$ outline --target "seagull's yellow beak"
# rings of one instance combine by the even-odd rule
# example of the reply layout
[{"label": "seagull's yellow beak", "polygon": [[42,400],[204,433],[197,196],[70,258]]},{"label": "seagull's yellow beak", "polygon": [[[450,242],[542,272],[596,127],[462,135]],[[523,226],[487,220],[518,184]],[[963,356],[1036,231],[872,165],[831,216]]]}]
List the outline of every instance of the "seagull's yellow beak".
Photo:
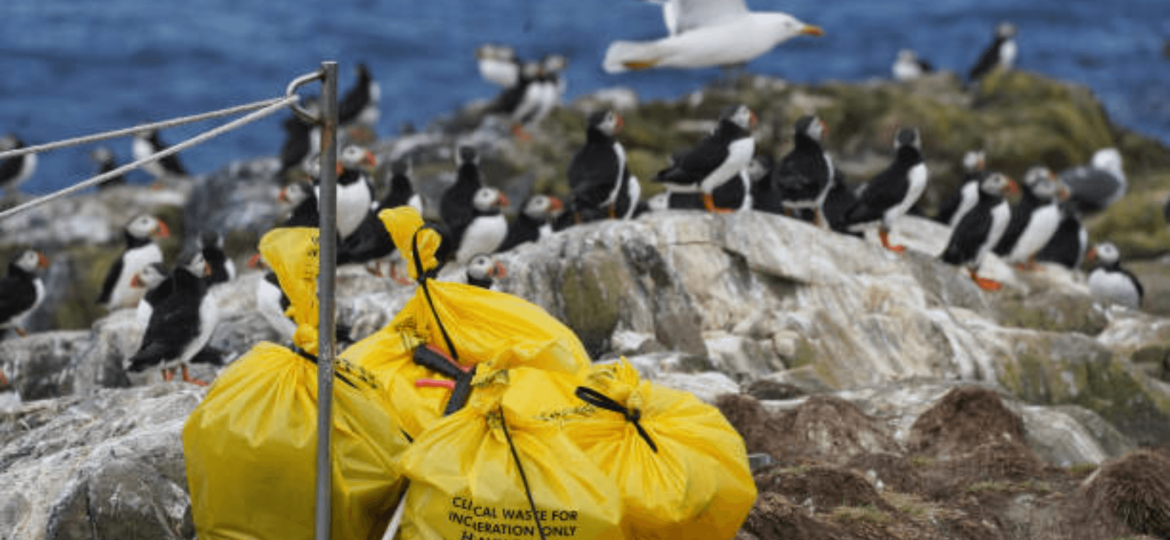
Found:
[{"label": "seagull's yellow beak", "polygon": [[812,25],[806,25],[801,29],[800,33],[819,37],[825,34],[824,30],[818,26]]}]

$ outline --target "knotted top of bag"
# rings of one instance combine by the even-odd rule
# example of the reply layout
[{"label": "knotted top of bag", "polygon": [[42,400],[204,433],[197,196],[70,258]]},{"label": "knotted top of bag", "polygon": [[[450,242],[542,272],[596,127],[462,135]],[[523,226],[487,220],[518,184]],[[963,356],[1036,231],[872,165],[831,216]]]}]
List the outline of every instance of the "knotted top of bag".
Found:
[{"label": "knotted top of bag", "polygon": [[293,339],[295,346],[315,356],[318,349],[317,325],[319,308],[317,291],[319,270],[319,230],[315,228],[294,227],[290,228],[278,228],[270,231],[261,238],[259,250],[264,260],[276,275],[281,288],[290,301],[289,315],[298,326]]},{"label": "knotted top of bag", "polygon": [[439,232],[426,226],[419,212],[409,205],[380,211],[378,216],[391,236],[399,252],[406,261],[409,273],[416,281],[420,279],[419,268],[428,277],[439,269],[440,264],[436,257],[442,238]]}]

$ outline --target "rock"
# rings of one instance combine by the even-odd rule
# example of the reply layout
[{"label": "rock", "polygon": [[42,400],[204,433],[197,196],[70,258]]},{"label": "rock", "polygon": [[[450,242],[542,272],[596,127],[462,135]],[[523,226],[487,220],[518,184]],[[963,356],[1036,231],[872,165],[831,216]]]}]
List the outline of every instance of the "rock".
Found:
[{"label": "rock", "polygon": [[0,483],[9,487],[0,493],[0,528],[18,538],[84,539],[113,538],[194,538],[180,437],[183,423],[206,390],[188,384],[172,383],[132,389],[103,389],[88,397],[72,397],[38,402],[5,414],[0,431]]}]

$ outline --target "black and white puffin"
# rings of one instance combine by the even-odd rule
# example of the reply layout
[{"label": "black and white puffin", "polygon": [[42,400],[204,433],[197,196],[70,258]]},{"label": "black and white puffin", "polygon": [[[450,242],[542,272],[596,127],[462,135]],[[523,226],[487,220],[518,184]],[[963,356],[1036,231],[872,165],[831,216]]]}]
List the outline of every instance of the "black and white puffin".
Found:
[{"label": "black and white puffin", "polygon": [[1089,248],[1088,241],[1088,232],[1084,227],[1074,206],[1069,200],[1060,204],[1063,217],[1056,231],[1048,243],[1036,254],[1036,260],[1058,264],[1072,270],[1079,268]]},{"label": "black and white puffin", "polygon": [[296,181],[282,188],[278,197],[279,202],[287,204],[290,208],[289,215],[277,226],[282,227],[319,227],[320,217],[317,196],[310,182]]},{"label": "black and white puffin", "polygon": [[467,284],[486,289],[490,289],[496,280],[506,277],[506,270],[502,263],[494,260],[491,256],[481,254],[474,257],[467,263],[466,270],[466,276]]},{"label": "black and white puffin", "polygon": [[285,138],[282,144],[279,157],[280,161],[280,167],[277,173],[277,179],[283,181],[290,171],[300,169],[308,156],[320,153],[320,138],[319,128],[305,121],[294,115],[286,119],[282,124],[285,132]]},{"label": "black and white puffin", "polygon": [[125,364],[127,371],[140,372],[152,368],[161,368],[164,382],[173,379],[173,370],[176,365],[180,366],[183,381],[203,385],[207,383],[189,377],[186,364],[207,344],[218,321],[218,311],[215,300],[207,294],[208,287],[205,278],[211,272],[200,251],[195,250],[183,256],[171,274],[172,286],[170,291],[153,309],[139,349]]},{"label": "black and white puffin", "polygon": [[971,278],[982,290],[997,290],[1002,288],[1002,284],[993,280],[979,277],[977,273],[985,255],[998,243],[1007,227],[1011,217],[1009,204],[1003,196],[1017,187],[1009,178],[1000,173],[991,173],[980,184],[979,199],[974,207],[963,217],[952,231],[947,246],[941,256],[942,260],[949,264],[966,266]]},{"label": "black and white puffin", "polygon": [[823,204],[822,213],[830,228],[838,232],[848,233],[848,222],[845,217],[847,213],[857,202],[857,197],[852,187],[848,183],[843,172],[838,168],[834,167],[834,172],[828,193]]},{"label": "black and white puffin", "polygon": [[391,162],[388,183],[388,190],[385,195],[378,203],[378,210],[394,208],[401,206],[410,206],[414,208],[421,214],[423,213],[422,197],[415,190],[411,179],[412,165],[410,158],[402,158]]},{"label": "black and white puffin", "polygon": [[500,190],[490,187],[481,187],[476,193],[472,203],[474,214],[472,220],[465,229],[455,251],[455,261],[459,264],[467,264],[475,255],[495,253],[502,244],[507,234],[508,226],[506,219],[502,212],[502,208],[508,206],[508,200]]},{"label": "black and white puffin", "polygon": [[513,48],[508,45],[487,43],[477,48],[475,52],[479,73],[484,80],[498,86],[506,88],[513,86],[518,80],[520,72],[520,64],[517,59]]},{"label": "black and white puffin", "polygon": [[[98,170],[98,174],[104,174],[110,172],[118,167],[115,157],[111,149],[105,146],[99,146],[90,153],[90,158],[97,166]],[[123,175],[118,175],[99,185],[99,189],[103,189],[114,186],[125,184],[125,179]]]},{"label": "black and white puffin", "polygon": [[538,104],[531,117],[527,119],[527,125],[534,126],[539,124],[559,105],[566,90],[566,83],[561,73],[567,68],[568,59],[563,55],[559,54],[548,54],[542,58],[540,74],[535,84],[539,85]]},{"label": "black and white puffin", "polygon": [[357,79],[355,86],[346,93],[338,104],[338,125],[343,128],[354,125],[374,126],[380,117],[380,107],[381,89],[379,84],[373,78],[366,64],[359,62],[355,68]]},{"label": "black and white puffin", "polygon": [[140,215],[130,221],[124,229],[125,248],[108,270],[97,303],[104,305],[110,310],[135,306],[145,292],[131,286],[132,277],[148,264],[163,261],[162,251],[154,241],[154,237],[165,238],[170,234],[166,224],[154,216]]},{"label": "black and white puffin", "polygon": [[959,186],[943,204],[934,219],[938,222],[944,223],[953,228],[966,212],[974,206],[978,199],[979,185],[986,175],[986,152],[981,151],[969,151],[964,154],[963,163],[964,173]]},{"label": "black and white puffin", "polygon": [[1143,288],[1137,277],[1131,272],[1121,266],[1119,249],[1109,241],[1095,245],[1088,255],[1089,260],[1096,259],[1099,263],[1097,267],[1089,273],[1088,282],[1090,290],[1095,297],[1102,301],[1114,303],[1136,310],[1140,309],[1144,294]]},{"label": "black and white puffin", "polygon": [[[137,132],[133,137],[132,146],[132,154],[135,160],[141,160],[168,148],[167,144],[162,141],[157,130],[150,129]],[[146,163],[143,167],[146,171],[155,177],[156,181],[171,177],[188,177],[187,171],[180,161],[177,154],[172,154],[163,158]]]},{"label": "black and white puffin", "polygon": [[771,180],[773,170],[776,162],[772,156],[765,154],[761,154],[753,157],[748,167],[748,173],[752,181],[751,197],[753,210],[777,214],[784,214],[783,199],[782,195]]},{"label": "black and white puffin", "polygon": [[[8,194],[15,192],[19,185],[25,182],[35,173],[38,159],[36,154],[26,154],[22,156],[13,157],[0,162],[0,188],[4,188]],[[4,152],[24,148],[25,144],[20,138],[13,134],[7,134],[0,138],[0,152]]]},{"label": "black and white puffin", "polygon": [[[376,159],[373,153],[366,149],[355,145],[347,145],[338,157],[337,168],[336,218],[337,233],[342,240],[353,234],[372,211],[374,199],[372,186],[365,170],[373,170],[376,166]],[[320,196],[318,187],[318,202]]]},{"label": "black and white puffin", "polygon": [[456,153],[457,174],[455,183],[445,190],[440,198],[439,215],[447,230],[443,241],[458,246],[464,231],[475,216],[472,202],[477,192],[483,185],[481,173],[479,169],[479,154],[472,146],[460,146]]},{"label": "black and white puffin", "polygon": [[1089,164],[1076,167],[1061,172],[1059,178],[1068,189],[1075,210],[1082,216],[1090,216],[1103,210],[1118,200],[1125,194],[1127,187],[1127,179],[1122,166],[1122,156],[1116,148],[1104,148],[1096,151]]},{"label": "black and white puffin", "polygon": [[542,73],[542,67],[539,61],[524,61],[520,67],[520,72],[514,84],[503,90],[488,109],[488,113],[502,114],[510,120],[513,135],[521,139],[525,139],[531,136],[522,128],[535,114],[541,105],[544,94],[544,88],[538,83]]},{"label": "black and white puffin", "polygon": [[755,150],[755,142],[751,131],[757,123],[755,115],[746,105],[729,106],[721,115],[716,129],[692,148],[678,156],[673,164],[656,175],[655,180],[665,185],[668,190],[678,192],[697,192],[702,194],[705,209],[710,212],[731,211],[718,209],[714,200],[714,190],[733,178],[738,179],[738,173],[747,169]]},{"label": "black and white puffin", "polygon": [[148,323],[154,307],[160,303],[161,299],[168,295],[171,291],[173,284],[168,282],[170,275],[165,265],[159,261],[145,266],[132,278],[131,286],[145,291],[136,308],[136,320],[144,329]]},{"label": "black and white puffin", "polygon": [[1019,268],[1031,270],[1035,268],[1035,256],[1051,239],[1057,230],[1063,217],[1059,202],[1068,199],[1068,191],[1047,167],[1034,167],[1026,173],[1021,200],[1011,208],[1011,219],[1005,233],[994,249],[995,253],[1004,258],[1007,263],[1016,264]]},{"label": "black and white puffin", "polygon": [[996,28],[994,40],[982,53],[977,62],[970,70],[968,76],[968,84],[974,84],[998,66],[1008,70],[1013,67],[1018,51],[1014,38],[1017,33],[1016,27],[1008,22],[1001,22]]},{"label": "black and white puffin", "polygon": [[208,280],[209,286],[230,281],[234,279],[236,275],[235,263],[224,253],[224,237],[217,231],[209,230],[201,233],[197,240],[197,244],[211,270]]},{"label": "black and white puffin", "polygon": [[933,66],[928,62],[920,58],[915,51],[908,49],[901,49],[898,53],[897,57],[891,69],[893,78],[898,81],[905,81],[914,80],[920,78],[927,73],[933,72]]},{"label": "black and white puffin", "polygon": [[814,223],[821,224],[820,215],[834,175],[834,167],[831,160],[823,148],[821,143],[828,130],[826,124],[815,115],[804,115],[796,123],[794,133],[794,148],[782,158],[773,169],[772,177],[773,189],[780,195],[785,214],[791,216],[802,209],[811,209],[814,213]]},{"label": "black and white puffin", "polygon": [[895,136],[895,156],[893,162],[861,188],[856,204],[846,212],[845,218],[849,231],[858,232],[877,224],[882,245],[889,250],[900,252],[904,250],[904,246],[893,246],[889,243],[888,235],[894,222],[908,211],[918,200],[927,185],[929,174],[921,152],[921,136],[916,128],[902,128]]},{"label": "black and white puffin", "polygon": [[48,267],[48,260],[40,251],[29,249],[17,254],[9,260],[7,277],[0,279],[0,330],[11,329],[21,336],[28,335],[21,326],[23,319],[41,304],[46,294],[44,283],[39,274],[40,270]]},{"label": "black and white puffin", "polygon": [[507,251],[525,242],[535,242],[553,233],[551,222],[563,210],[563,204],[558,198],[548,195],[538,194],[530,197],[521,205],[519,214],[508,225],[507,235],[498,249],[499,252]]},{"label": "black and white puffin", "polygon": [[622,117],[611,109],[592,113],[587,120],[585,144],[573,156],[568,166],[567,175],[570,192],[567,218],[576,223],[585,222],[581,214],[601,208],[611,218],[619,217],[616,206],[624,181],[629,174],[624,146],[615,138],[625,126]]}]

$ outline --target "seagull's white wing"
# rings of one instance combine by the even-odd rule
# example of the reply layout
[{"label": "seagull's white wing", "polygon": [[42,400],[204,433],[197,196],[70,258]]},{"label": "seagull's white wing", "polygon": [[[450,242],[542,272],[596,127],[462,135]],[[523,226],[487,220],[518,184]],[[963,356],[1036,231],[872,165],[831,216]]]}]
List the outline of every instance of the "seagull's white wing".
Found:
[{"label": "seagull's white wing", "polygon": [[750,13],[744,0],[668,0],[668,4],[677,4],[677,33],[684,33],[693,29],[718,23],[721,19],[743,15]]},{"label": "seagull's white wing", "polygon": [[668,31],[668,35],[672,36],[678,34],[678,19],[679,7],[678,0],[643,0],[644,2],[661,5],[664,23]]}]

